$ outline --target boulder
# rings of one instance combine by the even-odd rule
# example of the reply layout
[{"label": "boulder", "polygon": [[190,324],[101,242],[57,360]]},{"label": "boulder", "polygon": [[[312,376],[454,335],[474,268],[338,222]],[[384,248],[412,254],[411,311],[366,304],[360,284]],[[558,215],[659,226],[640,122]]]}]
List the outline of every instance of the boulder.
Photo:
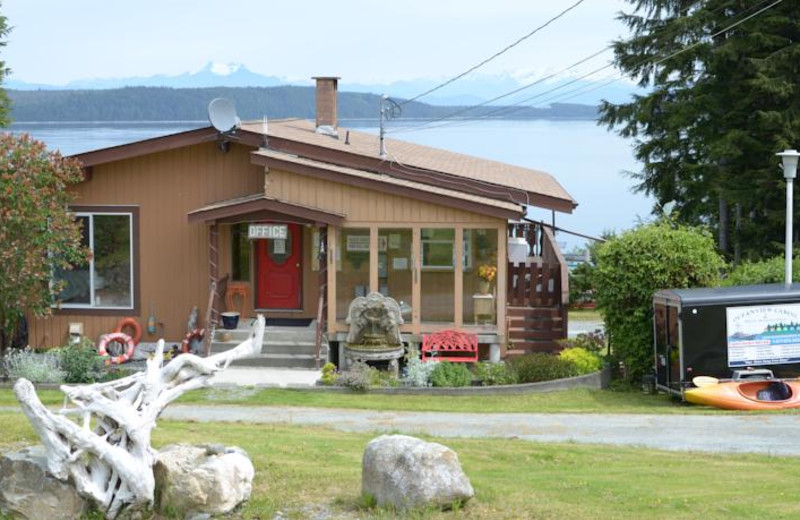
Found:
[{"label": "boulder", "polygon": [[369,442],[364,453],[362,472],[362,495],[373,497],[378,506],[388,506],[403,510],[425,507],[447,508],[456,503],[463,503],[474,495],[474,491],[467,477],[462,470],[457,454],[449,448],[437,443],[429,443],[417,438],[401,435],[383,435]]},{"label": "boulder", "polygon": [[0,511],[4,511],[15,517],[21,517],[30,520],[72,520],[84,517],[89,509],[89,502],[80,496],[72,484],[58,480],[47,472],[46,453],[43,446],[32,446],[16,452],[6,453],[0,457]]},{"label": "boulder", "polygon": [[238,447],[227,447],[219,445],[196,446],[183,444],[167,445],[159,451],[158,459],[154,469],[156,502],[159,511],[172,514],[180,512],[190,516],[226,514],[250,497],[254,472],[253,464],[247,454]]}]

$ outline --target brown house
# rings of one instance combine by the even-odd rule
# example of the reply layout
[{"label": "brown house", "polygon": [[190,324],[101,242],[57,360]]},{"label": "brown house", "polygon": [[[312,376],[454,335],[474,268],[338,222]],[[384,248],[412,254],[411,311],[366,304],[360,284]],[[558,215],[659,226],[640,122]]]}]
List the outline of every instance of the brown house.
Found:
[{"label": "brown house", "polygon": [[[85,167],[85,181],[75,187],[75,215],[84,222],[84,241],[95,251],[91,265],[62,275],[69,282],[60,306],[49,319],[30,319],[30,344],[48,347],[65,342],[71,324],[93,339],[114,329],[123,317],[133,317],[145,330],[149,315],[159,324],[155,333],[144,332],[142,341],[180,340],[186,332],[187,315],[195,305],[203,312],[208,305],[210,282],[218,283],[213,311],[240,310],[246,318],[258,311],[270,318],[317,325],[331,343],[343,341],[347,308],[354,298],[376,290],[399,301],[405,323],[400,328],[408,342],[419,342],[422,334],[449,328],[478,332],[482,348],[505,345],[509,334],[515,350],[552,348],[552,339],[565,335],[566,270],[549,228],[524,221],[526,204],[570,213],[577,204],[552,176],[545,173],[400,141],[386,140],[386,155],[381,156],[377,136],[337,128],[336,106],[337,78],[317,78],[317,123],[300,120],[269,121],[268,136],[261,123],[246,123],[225,135],[210,127],[77,155]],[[523,263],[509,264],[508,243],[524,244]],[[487,289],[478,274],[488,267],[497,267],[497,278]]]}]

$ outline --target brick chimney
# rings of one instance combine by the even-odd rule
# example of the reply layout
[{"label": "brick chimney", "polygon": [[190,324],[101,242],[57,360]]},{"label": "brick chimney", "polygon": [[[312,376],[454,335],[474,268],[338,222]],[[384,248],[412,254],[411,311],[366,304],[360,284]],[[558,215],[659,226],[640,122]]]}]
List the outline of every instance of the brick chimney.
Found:
[{"label": "brick chimney", "polygon": [[338,83],[339,77],[312,77],[316,82],[316,127],[317,133],[338,137],[337,127],[338,127],[337,107],[338,89]]}]

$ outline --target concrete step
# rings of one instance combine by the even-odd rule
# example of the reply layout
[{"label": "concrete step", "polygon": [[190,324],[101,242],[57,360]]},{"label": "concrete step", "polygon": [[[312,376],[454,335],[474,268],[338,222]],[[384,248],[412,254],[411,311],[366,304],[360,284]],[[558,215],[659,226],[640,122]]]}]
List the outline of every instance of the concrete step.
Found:
[{"label": "concrete step", "polygon": [[[301,341],[314,341],[316,332],[314,328],[300,327],[266,327],[264,337],[264,341],[282,342]],[[220,329],[215,330],[214,341],[222,341],[223,337],[228,342],[232,342],[237,344],[247,339],[250,334],[250,328],[241,328],[232,330]]]},{"label": "concrete step", "polygon": [[[286,354],[261,354],[256,357],[237,360],[232,363],[232,365],[244,367],[259,367],[282,368],[298,368],[313,369],[317,367],[314,355]],[[326,362],[326,356],[321,356],[320,366]]]},{"label": "concrete step", "polygon": [[[261,353],[266,354],[306,354],[313,355],[315,350],[315,343],[312,339],[311,341],[263,341],[262,346]],[[211,353],[217,353],[227,351],[237,346],[240,342],[232,341],[224,342],[214,341],[211,346]]]}]

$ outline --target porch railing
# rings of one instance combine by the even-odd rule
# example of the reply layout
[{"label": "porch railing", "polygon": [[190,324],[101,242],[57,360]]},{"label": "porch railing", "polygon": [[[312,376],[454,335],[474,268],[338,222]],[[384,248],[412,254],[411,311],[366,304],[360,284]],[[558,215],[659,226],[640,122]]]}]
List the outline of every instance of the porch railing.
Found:
[{"label": "porch railing", "polygon": [[509,223],[509,237],[524,237],[528,245],[528,261],[516,264],[508,263],[507,290],[507,322],[510,345],[509,354],[519,354],[536,351],[555,351],[561,349],[557,341],[567,338],[568,274],[564,258],[556,244],[550,228],[538,222]]}]

